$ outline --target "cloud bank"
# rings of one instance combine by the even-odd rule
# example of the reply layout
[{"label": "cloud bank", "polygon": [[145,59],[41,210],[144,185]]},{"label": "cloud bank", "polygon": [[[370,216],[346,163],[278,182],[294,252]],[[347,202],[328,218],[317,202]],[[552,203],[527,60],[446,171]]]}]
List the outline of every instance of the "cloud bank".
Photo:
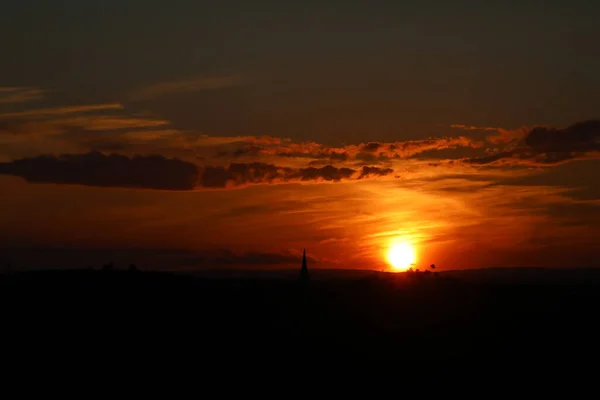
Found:
[{"label": "cloud bank", "polygon": [[176,159],[168,159],[161,156],[139,156],[130,158],[122,155],[104,155],[97,152],[77,155],[43,156],[22,159],[7,163],[0,163],[0,174],[8,174],[22,177],[32,183],[43,183],[76,184],[89,186],[112,187],[125,187],[164,190],[192,190],[196,185],[198,174],[196,165]]},{"label": "cloud bank", "polygon": [[535,127],[527,132],[517,145],[504,149],[498,149],[485,156],[466,159],[466,163],[478,165],[518,165],[541,166],[556,165],[579,159],[599,158],[600,154],[600,120],[590,120],[573,124],[565,128]]},{"label": "cloud bank", "polygon": [[40,156],[32,158],[26,158],[0,164],[0,174],[19,176],[32,183],[76,184],[89,186],[112,187],[122,187],[165,190],[192,190],[202,188],[234,188],[254,184],[284,183],[293,182],[337,182],[345,180],[373,179],[391,175],[394,170],[366,166],[361,169],[339,168],[329,165],[320,168],[310,167],[297,169],[259,162],[247,163],[233,163],[226,167],[220,166],[205,166],[201,167],[189,162],[174,158],[169,159],[158,155],[129,157],[116,154],[106,155],[98,151],[84,154],[53,156]]}]

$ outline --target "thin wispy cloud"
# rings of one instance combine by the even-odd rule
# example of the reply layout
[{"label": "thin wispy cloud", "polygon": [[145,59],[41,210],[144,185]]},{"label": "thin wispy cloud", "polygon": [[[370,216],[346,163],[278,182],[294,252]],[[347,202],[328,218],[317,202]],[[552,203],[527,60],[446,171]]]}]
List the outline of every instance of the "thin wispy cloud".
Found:
[{"label": "thin wispy cloud", "polygon": [[70,127],[79,127],[84,130],[91,131],[104,131],[122,129],[133,129],[157,127],[169,125],[170,121],[156,119],[144,118],[135,118],[111,116],[96,116],[92,117],[88,116],[81,116],[79,117],[69,118],[51,121],[56,125]]},{"label": "thin wispy cloud", "polygon": [[44,97],[44,92],[42,89],[31,87],[0,87],[0,104],[21,103],[29,101],[36,100],[40,99]]},{"label": "thin wispy cloud", "polygon": [[96,150],[120,150],[130,154],[134,153],[153,154],[158,151],[146,148],[145,143],[159,140],[179,134],[173,141],[181,148],[185,146],[178,142],[183,134],[169,126],[172,122],[139,113],[132,114],[127,112],[121,104],[116,103],[34,109],[17,112],[0,114],[0,160],[11,160],[45,154],[83,153]]},{"label": "thin wispy cloud", "polygon": [[123,109],[123,105],[116,103],[110,104],[83,105],[79,106],[70,106],[51,108],[28,110],[24,111],[0,114],[0,119],[17,118],[30,118],[50,116],[64,115],[94,111],[115,110]]},{"label": "thin wispy cloud", "polygon": [[132,91],[128,96],[128,101],[142,101],[155,99],[167,95],[182,93],[212,90],[237,86],[245,82],[242,78],[236,75],[231,76],[215,77],[206,77],[158,83]]},{"label": "thin wispy cloud", "polygon": [[471,125],[459,124],[453,124],[452,123],[451,128],[456,129],[458,129],[470,131],[496,131],[501,128],[492,127],[480,126]]}]

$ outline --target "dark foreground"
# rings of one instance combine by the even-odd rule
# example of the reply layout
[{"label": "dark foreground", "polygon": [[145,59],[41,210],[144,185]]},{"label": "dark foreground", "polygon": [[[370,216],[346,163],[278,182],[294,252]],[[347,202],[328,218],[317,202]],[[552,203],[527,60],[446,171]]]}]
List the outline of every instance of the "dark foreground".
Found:
[{"label": "dark foreground", "polygon": [[151,272],[54,271],[21,273],[0,277],[0,293],[3,311],[2,323],[5,348],[24,354],[40,355],[48,352],[89,357],[93,355],[118,360],[129,358],[137,361],[165,359],[206,363],[211,360],[292,362],[305,361],[400,361],[427,362],[441,360],[551,361],[568,359],[586,361],[600,354],[597,317],[600,304],[600,286],[595,283],[576,282],[522,283],[482,283],[431,276],[416,278],[380,276],[349,280],[314,281],[305,287],[293,281],[207,279]]}]

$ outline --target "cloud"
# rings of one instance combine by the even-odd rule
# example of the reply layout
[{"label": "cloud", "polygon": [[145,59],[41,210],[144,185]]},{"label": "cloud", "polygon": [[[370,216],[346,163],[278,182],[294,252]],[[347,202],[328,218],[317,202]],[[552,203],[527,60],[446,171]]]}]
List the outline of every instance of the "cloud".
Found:
[{"label": "cloud", "polygon": [[577,123],[565,128],[535,127],[527,132],[516,147],[503,150],[497,150],[486,156],[466,159],[466,163],[482,165],[489,164],[520,165],[540,166],[561,164],[576,159],[598,158],[600,150],[600,120],[590,120]]},{"label": "cloud", "polygon": [[141,101],[154,99],[166,95],[178,93],[212,90],[240,85],[244,81],[238,76],[226,76],[222,77],[208,77],[185,80],[157,83],[137,90],[130,93],[128,97],[128,101]]},{"label": "cloud", "polygon": [[148,118],[138,118],[111,116],[82,116],[78,117],[61,119],[51,121],[51,124],[56,126],[71,127],[77,127],[87,131],[104,131],[122,129],[129,129],[161,127],[170,124],[170,122],[165,120],[152,119]]},{"label": "cloud", "polygon": [[457,124],[452,124],[451,128],[464,130],[471,131],[493,131],[498,134],[486,137],[487,141],[493,144],[497,144],[510,143],[523,138],[531,128],[525,126],[515,129],[506,129],[498,127],[490,127],[469,125]]},{"label": "cloud", "polygon": [[504,129],[498,128],[496,135],[487,136],[486,140],[491,143],[497,145],[501,144],[505,144],[517,142],[527,135],[531,128],[524,126],[519,128],[511,130]]},{"label": "cloud", "polygon": [[123,105],[116,103],[111,104],[86,105],[78,106],[70,106],[53,108],[30,110],[18,112],[0,114],[1,119],[11,118],[40,117],[62,115],[95,111],[114,110],[123,109]]},{"label": "cloud", "polygon": [[427,151],[448,149],[461,147],[478,148],[483,146],[483,142],[460,136],[456,137],[428,138],[430,139],[397,142],[371,142],[355,145],[350,145],[342,147],[329,147],[315,142],[293,143],[283,143],[276,145],[255,142],[244,146],[230,153],[234,157],[250,155],[263,154],[280,157],[322,159],[334,161],[360,160],[365,161],[387,160],[411,157]]},{"label": "cloud", "polygon": [[[312,141],[295,143],[291,139],[269,136],[210,136],[199,132],[177,130],[170,121],[141,114],[128,114],[121,103],[48,108],[0,114],[0,161],[31,157],[41,154],[78,154],[92,151],[115,152],[126,154],[157,154],[210,165],[222,166],[230,161],[267,163],[293,168],[313,167],[302,172],[296,171],[299,180],[306,179],[303,175],[312,174],[323,180],[336,180],[328,172],[320,169],[332,165],[351,168],[364,165],[389,167],[397,160],[413,157],[427,151],[459,148],[480,148],[483,143],[466,137],[444,137],[398,142],[370,142],[339,147],[333,147]],[[206,79],[165,83],[145,89],[145,95],[191,90],[223,84],[227,81],[221,78],[215,81]],[[356,160],[362,163],[351,163]],[[293,179],[287,175],[285,179]]]},{"label": "cloud", "polygon": [[217,188],[234,187],[248,184],[271,183],[277,181],[285,181],[287,176],[292,170],[289,168],[281,168],[274,165],[258,162],[252,163],[233,163],[227,167],[219,167],[210,166],[204,167],[201,176],[200,185],[208,188]]},{"label": "cloud", "polygon": [[42,154],[82,153],[92,151],[116,150],[125,151],[129,154],[161,154],[179,157],[182,154],[174,154],[168,150],[172,145],[184,149],[187,144],[186,133],[173,129],[169,121],[139,114],[128,115],[122,111],[123,106],[119,104],[100,104],[83,106],[42,109],[0,114],[0,161],[36,156]]},{"label": "cloud", "polygon": [[339,181],[351,178],[356,172],[355,170],[348,168],[337,168],[330,165],[319,168],[311,167],[301,169],[291,175],[292,180],[296,178],[302,181],[318,181],[322,180],[327,181]]},{"label": "cloud", "polygon": [[475,131],[496,131],[501,128],[479,126],[460,124],[453,124],[452,123],[451,128],[456,129],[460,129],[470,131],[468,130]]},{"label": "cloud", "polygon": [[395,171],[394,170],[390,168],[383,168],[375,167],[363,166],[359,175],[358,179],[363,179],[371,177],[377,177],[386,176],[391,174]]},{"label": "cloud", "polygon": [[44,91],[38,88],[26,87],[0,87],[0,104],[20,103],[43,98],[44,96]]},{"label": "cloud", "polygon": [[198,177],[197,167],[193,164],[176,159],[168,159],[161,156],[139,156],[130,158],[122,155],[106,155],[96,152],[78,155],[44,156],[23,159],[6,163],[0,163],[0,174],[8,174],[21,177],[31,183],[53,183],[108,187],[126,187],[165,190],[190,190],[195,187]]},{"label": "cloud", "polygon": [[560,129],[541,127],[534,128],[525,138],[525,144],[539,152],[580,152],[600,150],[600,120],[591,120],[577,123],[566,128]]},{"label": "cloud", "polygon": [[534,149],[527,147],[521,147],[510,150],[494,152],[487,156],[468,158],[462,161],[468,164],[481,165],[514,166],[539,167],[560,165],[576,159],[583,160],[597,157],[589,153],[565,152],[566,151],[556,152],[538,152]]},{"label": "cloud", "polygon": [[239,144],[241,143],[249,145],[278,145],[290,141],[290,139],[267,136],[211,136],[203,134],[199,134],[196,138],[194,143],[199,146],[216,146],[234,144]]},{"label": "cloud", "polygon": [[282,167],[266,163],[254,162],[252,163],[233,163],[226,167],[216,167],[212,166],[204,167],[200,179],[200,185],[209,188],[230,188],[243,186],[249,184],[255,184],[297,182],[337,182],[345,180],[352,180],[387,176],[393,173],[393,169],[382,169],[375,167],[364,167],[359,171],[349,168],[338,168],[331,165],[327,165],[320,168],[311,167],[299,168]]},{"label": "cloud", "polygon": [[146,116],[137,116],[119,115],[114,112],[110,113],[98,114],[97,111],[107,111],[122,110],[123,106],[119,104],[98,104],[100,105],[74,106],[31,110],[19,112],[0,114],[0,133],[28,133],[41,135],[60,133],[73,128],[89,131],[101,131],[123,129],[153,128],[170,124],[169,121],[151,118]]},{"label": "cloud", "polygon": [[0,174],[19,176],[31,183],[77,184],[89,186],[112,187],[124,187],[166,190],[191,190],[197,188],[237,188],[252,184],[286,183],[293,182],[334,182],[383,177],[393,174],[393,170],[374,167],[364,167],[360,170],[345,168],[339,168],[329,165],[322,167],[292,168],[259,162],[247,163],[232,163],[227,166],[211,166],[199,167],[192,163],[175,158],[169,159],[158,155],[129,157],[115,154],[108,155],[98,152],[56,156],[41,156],[0,163]]},{"label": "cloud", "polygon": [[510,158],[516,153],[513,151],[499,151],[492,154],[485,156],[480,157],[476,157],[465,159],[466,162],[472,164],[477,164],[481,165],[493,163],[505,159]]},{"label": "cloud", "polygon": [[368,152],[374,152],[381,148],[381,143],[374,142],[370,142],[362,146],[362,150]]},{"label": "cloud", "polygon": [[475,140],[460,135],[459,137],[452,137],[434,138],[422,140],[416,140],[392,143],[389,147],[389,152],[395,156],[404,157],[402,158],[413,156],[426,151],[435,150],[441,150],[461,147],[474,148],[479,148],[483,147],[483,142]]},{"label": "cloud", "polygon": [[114,116],[87,115],[78,117],[30,121],[16,120],[10,120],[0,121],[0,134],[24,134],[47,135],[53,135],[70,132],[77,130],[78,132],[87,131],[105,131],[153,128],[163,127],[170,124],[170,121],[156,119]]}]

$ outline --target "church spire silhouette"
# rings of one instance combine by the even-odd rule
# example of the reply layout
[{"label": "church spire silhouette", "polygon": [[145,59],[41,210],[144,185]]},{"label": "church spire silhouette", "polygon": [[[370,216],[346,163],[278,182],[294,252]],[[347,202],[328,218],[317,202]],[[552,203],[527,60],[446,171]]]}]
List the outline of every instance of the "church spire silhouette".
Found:
[{"label": "church spire silhouette", "polygon": [[309,275],[307,265],[306,253],[306,249],[303,249],[303,254],[301,271],[300,278],[301,281],[305,282],[309,280]]}]

